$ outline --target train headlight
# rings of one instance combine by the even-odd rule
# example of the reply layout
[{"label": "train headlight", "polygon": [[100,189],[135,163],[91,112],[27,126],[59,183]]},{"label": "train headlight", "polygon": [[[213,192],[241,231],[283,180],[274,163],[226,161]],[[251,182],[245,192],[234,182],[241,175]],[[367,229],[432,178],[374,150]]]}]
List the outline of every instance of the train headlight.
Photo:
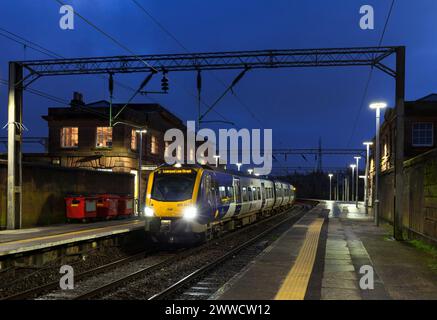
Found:
[{"label": "train headlight", "polygon": [[192,206],[188,207],[186,207],[183,212],[183,218],[187,220],[192,220],[196,217],[198,212],[196,207]]},{"label": "train headlight", "polygon": [[152,207],[148,207],[146,206],[144,210],[144,213],[146,217],[154,217],[154,209]]}]

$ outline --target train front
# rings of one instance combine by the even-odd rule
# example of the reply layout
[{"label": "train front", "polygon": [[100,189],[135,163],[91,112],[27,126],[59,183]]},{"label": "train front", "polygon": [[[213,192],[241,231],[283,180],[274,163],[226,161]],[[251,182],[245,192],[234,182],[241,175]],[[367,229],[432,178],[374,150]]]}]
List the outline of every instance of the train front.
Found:
[{"label": "train front", "polygon": [[148,185],[146,195],[146,205],[144,210],[145,220],[145,229],[146,233],[151,240],[155,242],[159,242],[176,243],[202,241],[204,225],[200,223],[201,218],[199,213],[199,209],[196,205],[202,172],[202,168],[194,168],[177,166],[169,167],[157,168],[149,177]]}]

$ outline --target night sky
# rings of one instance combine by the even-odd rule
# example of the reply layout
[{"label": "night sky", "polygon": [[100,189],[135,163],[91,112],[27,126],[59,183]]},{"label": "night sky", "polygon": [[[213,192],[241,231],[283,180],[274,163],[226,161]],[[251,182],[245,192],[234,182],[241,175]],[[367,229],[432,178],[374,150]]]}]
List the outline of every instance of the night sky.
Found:
[{"label": "night sky", "polygon": [[[166,0],[138,0],[148,12],[176,37],[183,46],[192,52],[275,49],[374,46],[378,44],[392,0],[319,0],[298,1],[286,0]],[[360,113],[360,105],[370,67],[343,67],[339,68],[324,68],[251,70],[236,87],[235,92],[246,107],[251,109],[254,117],[230,94],[217,106],[217,111],[226,118],[245,128],[273,128],[274,148],[316,148],[320,136],[324,148],[360,148],[363,141],[374,137],[374,114],[367,106],[372,100],[384,100],[393,106],[394,80],[378,70],[374,71],[364,105]],[[59,4],[53,0],[1,0],[0,5],[0,27],[12,32],[66,57],[79,57],[129,54],[77,17],[75,19],[75,30],[60,30],[59,25]],[[406,100],[414,100],[437,90],[437,46],[437,0],[396,0],[382,45],[403,45],[407,46],[406,85]],[[75,10],[121,42],[136,54],[171,53],[185,53],[184,49],[163,31],[130,0],[78,0],[65,2],[74,6]],[[69,101],[73,91],[83,92],[86,103],[108,98],[107,81],[95,76],[67,77],[39,79],[32,87]],[[197,111],[194,73],[174,73],[169,75],[171,95],[153,95],[154,99],[184,120],[195,120]],[[48,108],[59,104],[25,92],[24,123],[29,130],[27,136],[47,136],[46,123],[41,118]],[[40,59],[49,57],[0,36],[0,79],[7,79],[7,62],[11,60]],[[204,75],[203,98],[211,104],[223,91],[225,87],[208,71]],[[359,26],[359,7],[365,4],[371,4],[375,10],[375,30],[361,30]],[[1,128],[7,121],[7,87],[0,85],[0,120]],[[136,89],[145,75],[117,75],[117,80]],[[324,157],[324,166],[345,166],[353,161],[352,157],[329,158]],[[115,102],[125,102],[132,93],[115,85]],[[288,166],[314,166],[315,162],[311,157],[306,163],[300,156],[288,160]],[[239,71],[215,71],[217,77],[228,84]],[[160,77],[156,77],[149,86],[150,90],[158,90]],[[147,97],[139,96],[135,102],[150,102]],[[222,119],[218,114],[211,113],[208,120]],[[357,114],[359,114],[355,134],[353,128]],[[4,129],[0,136],[7,136]]]}]

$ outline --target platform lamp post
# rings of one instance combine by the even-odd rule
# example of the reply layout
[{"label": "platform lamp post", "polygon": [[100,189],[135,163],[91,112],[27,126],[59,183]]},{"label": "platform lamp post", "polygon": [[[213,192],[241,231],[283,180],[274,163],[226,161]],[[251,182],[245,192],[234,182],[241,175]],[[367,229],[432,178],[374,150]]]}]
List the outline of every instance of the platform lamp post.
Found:
[{"label": "platform lamp post", "polygon": [[379,226],[379,191],[378,184],[379,186],[380,164],[380,144],[379,139],[380,141],[379,133],[380,135],[380,110],[386,108],[387,104],[383,102],[370,103],[370,109],[376,110],[376,132],[375,155],[375,189],[374,212],[374,218],[376,226]]},{"label": "platform lamp post", "polygon": [[364,200],[366,211],[367,214],[368,202],[368,182],[370,161],[370,146],[373,145],[373,142],[365,142],[362,144],[366,146],[366,164],[365,171],[364,186]]},{"label": "platform lamp post", "polygon": [[333,174],[328,174],[330,182],[329,185],[329,200],[332,200],[332,180]]},{"label": "platform lamp post", "polygon": [[354,158],[356,161],[356,181],[355,196],[356,206],[358,209],[358,204],[359,190],[359,186],[358,188],[359,182],[359,160],[362,158],[359,156],[355,156]]},{"label": "platform lamp post", "polygon": [[354,198],[354,186],[355,184],[354,177],[355,179],[354,175],[356,166],[356,164],[351,164],[350,167],[352,171],[351,188],[351,199],[353,202]]},{"label": "platform lamp post", "polygon": [[237,169],[239,172],[242,165],[242,163],[236,163]]},{"label": "platform lamp post", "polygon": [[246,171],[250,174],[248,175],[252,175],[253,171],[253,169],[249,169]]},{"label": "platform lamp post", "polygon": [[142,174],[142,154],[143,138],[143,134],[144,134],[148,133],[146,129],[138,129],[134,131],[139,134],[140,139],[139,144],[139,148],[138,171],[138,183],[137,187],[138,191],[138,216],[142,216],[143,215],[142,206],[143,208],[142,201],[143,197],[142,196],[141,186]]}]

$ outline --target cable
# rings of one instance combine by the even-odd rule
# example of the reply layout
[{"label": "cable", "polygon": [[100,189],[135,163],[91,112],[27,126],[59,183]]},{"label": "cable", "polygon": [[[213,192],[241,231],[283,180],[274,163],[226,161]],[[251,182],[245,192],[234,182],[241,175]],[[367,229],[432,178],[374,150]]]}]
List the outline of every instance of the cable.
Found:
[{"label": "cable", "polygon": [[[190,50],[171,32],[157,19],[136,0],[131,0],[136,6],[156,24],[160,29],[177,43],[185,52],[190,53]],[[261,122],[257,119],[251,111],[249,111],[248,107],[242,103],[241,99],[234,93],[232,94],[237,100],[249,113],[258,123],[262,126]],[[225,87],[227,87],[223,80],[219,78],[216,74],[212,73],[213,77]],[[224,120],[231,122],[227,119],[217,111],[213,109],[213,112],[220,116]],[[210,106],[201,99],[201,103],[208,108]],[[187,91],[188,94],[193,95]]]},{"label": "cable", "polygon": [[[158,20],[147,10],[136,0],[131,0],[136,6],[156,24],[160,29],[177,43],[185,52],[190,53],[190,50],[171,32]],[[250,115],[261,127],[265,127],[259,119],[255,115],[250,109],[234,91],[232,91],[232,95],[237,101]],[[225,87],[228,87],[225,82],[214,73],[212,73],[213,77]],[[231,122],[227,119],[216,110],[212,109],[213,112],[218,115],[224,120],[229,122]],[[202,98],[200,98],[200,103],[208,108],[211,108],[208,104],[204,102]],[[187,93],[194,97],[195,96],[186,90]],[[278,163],[280,161],[275,157],[273,157]],[[281,146],[282,144],[281,140],[280,142]]]},{"label": "cable", "polygon": [[[0,31],[0,36],[2,36],[10,40],[20,44],[24,46],[28,47],[45,55],[47,55],[53,58],[54,56],[35,47],[28,43],[20,41],[16,39],[1,32]],[[1,31],[5,30],[2,28],[0,28]]]},{"label": "cable", "polygon": [[[74,14],[76,15],[89,25],[102,34],[108,38],[113,42],[123,49],[130,53],[136,58],[143,63],[152,70],[156,72],[159,72],[156,69],[143,59],[122,43],[99,27],[94,24],[89,20],[87,19],[75,10],[74,9]],[[63,1],[59,0],[53,0],[55,1],[61,5],[64,6],[66,5]]]},{"label": "cable", "polygon": [[[369,71],[367,80],[365,86],[364,91],[356,118],[355,119],[351,135],[348,141],[347,146],[348,147],[350,146],[353,138],[355,134],[360,117],[363,106],[367,97],[368,90],[373,73],[373,65]],[[385,22],[381,36],[378,43],[378,47],[381,47],[385,34],[391,14],[394,6],[395,0],[392,0]]]},{"label": "cable", "polygon": [[[153,71],[158,72],[156,69],[134,52],[128,47],[123,44],[115,38],[93,23],[88,19],[83,16],[78,12],[74,9],[74,14],[76,15],[89,25],[109,39],[118,46],[122,48],[124,50],[128,52],[140,61],[142,62]],[[59,4],[61,5],[65,5],[64,1],[58,0],[53,0],[55,1]],[[132,90],[136,91],[135,89]]]},{"label": "cable", "polygon": [[[59,103],[66,104],[64,103],[69,104],[64,99],[51,95],[45,92],[34,89],[29,88],[25,88],[25,90],[35,95],[37,95],[45,98],[52,101]],[[0,84],[2,84],[8,86],[9,86],[9,82],[8,81],[4,79],[0,79]]]}]

